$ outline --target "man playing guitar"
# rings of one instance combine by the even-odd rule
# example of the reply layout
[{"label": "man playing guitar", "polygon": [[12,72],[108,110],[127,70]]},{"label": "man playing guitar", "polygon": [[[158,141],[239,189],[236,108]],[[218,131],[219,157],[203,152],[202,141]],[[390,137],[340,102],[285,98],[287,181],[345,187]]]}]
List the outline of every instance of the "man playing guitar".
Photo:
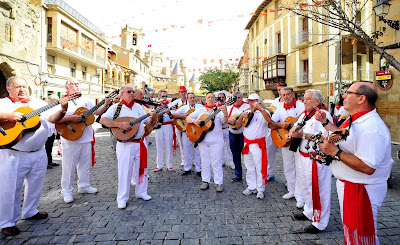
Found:
[{"label": "man playing guitar", "polygon": [[[222,157],[221,152],[222,154],[224,143],[223,138],[222,125],[227,123],[228,119],[228,114],[225,104],[220,107],[222,112],[219,113],[215,116],[214,121],[215,124],[213,129],[205,135],[204,139],[199,143],[199,147],[201,159],[202,169],[201,175],[203,184],[200,187],[201,190],[205,190],[209,188],[209,184],[211,176],[211,168],[212,166],[214,177],[214,182],[216,185],[216,192],[223,192],[223,180]],[[193,123],[198,126],[200,126],[202,121],[197,119],[204,114],[212,114],[216,108],[215,100],[215,96],[212,92],[208,92],[206,96],[206,105],[192,113],[185,119],[189,123]]]},{"label": "man playing guitar", "polygon": [[[144,131],[143,122],[142,120],[134,139],[129,142],[117,142],[116,151],[118,162],[118,187],[117,200],[118,208],[122,209],[126,208],[126,204],[129,198],[130,184],[133,175],[136,183],[135,192],[136,198],[140,198],[146,201],[152,199],[147,193],[148,184],[147,165],[147,148],[144,142]],[[110,107],[103,115],[100,121],[103,124],[111,128],[119,128],[127,131],[132,129],[132,126],[127,122],[118,122],[113,120],[123,117],[129,117],[138,118],[146,114],[143,109],[142,106],[134,102],[134,95],[135,93],[131,85],[124,85],[120,90],[122,100],[121,104],[116,104]],[[150,124],[152,120],[155,120],[155,114],[150,112],[151,118],[144,123]]]},{"label": "man playing guitar", "polygon": [[[48,136],[48,122],[55,123],[59,121],[64,115],[68,107],[68,102],[67,98],[60,99],[61,109],[52,115],[44,113],[40,116],[40,127],[35,131],[23,134],[18,143],[9,148],[0,149],[0,227],[5,236],[17,235],[20,232],[16,225],[21,215],[21,207],[22,191],[24,180],[26,180],[24,195],[24,201],[22,207],[22,219],[43,219],[48,217],[47,212],[38,212],[37,207],[43,186],[47,167],[47,156],[44,146]],[[36,98],[30,97],[27,82],[22,77],[11,77],[6,82],[6,86],[9,96],[5,98],[0,99],[0,123],[14,122],[20,122],[23,118],[24,114],[19,112],[14,112],[16,109],[27,106],[33,109],[38,109],[47,105],[44,101]]]},{"label": "man playing guitar", "polygon": [[[301,197],[300,190],[296,188],[296,171],[295,156],[294,152],[290,151],[288,146],[284,146],[282,149],[283,166],[285,177],[286,177],[288,193],[283,196],[284,199],[290,199],[295,197],[297,202],[296,206],[301,209],[304,205],[304,199]],[[304,110],[304,106],[303,102],[296,100],[294,92],[291,87],[285,87],[281,89],[281,94],[284,101],[277,109],[275,113],[273,114],[272,119],[275,122],[284,122],[290,116],[294,118],[300,115]],[[286,122],[286,128],[290,125]]]},{"label": "man playing guitar", "polygon": [[[78,185],[78,193],[96,193],[97,189],[91,186],[89,179],[91,166],[94,164],[94,132],[92,126],[88,124],[85,128],[81,137],[77,140],[71,141],[61,137],[62,151],[62,169],[61,186],[62,190],[61,192],[64,197],[64,203],[70,203],[74,201],[74,199],[72,195],[73,189],[72,185],[75,179],[75,169],[77,168],[78,179],[77,185]],[[80,115],[73,115],[77,108],[83,107],[90,109],[95,106],[88,98],[81,97],[73,102],[69,102],[68,110],[64,118],[59,123],[72,122],[81,122],[82,118]],[[80,82],[74,78],[71,78],[66,81],[65,86],[68,95],[75,93],[80,91]],[[92,114],[101,115],[106,110],[111,101],[110,99],[106,98],[105,103],[97,110]],[[77,165],[79,161],[79,166],[77,167]]]},{"label": "man playing guitar", "polygon": [[[189,140],[186,134],[186,132],[182,132],[183,153],[184,157],[184,163],[185,163],[182,175],[186,175],[191,173],[192,165],[192,156],[194,150],[195,160],[195,170],[200,176],[201,172],[201,162],[199,149],[198,147],[194,148],[194,143]],[[196,103],[195,93],[191,92],[187,94],[188,102],[189,104],[181,107],[176,110],[173,114],[174,118],[180,118],[184,120],[187,118],[189,110],[196,110],[204,106]]]},{"label": "man playing guitar", "polygon": [[[229,139],[230,149],[232,153],[233,160],[235,167],[235,173],[236,177],[232,178],[232,182],[242,181],[242,172],[241,157],[244,144],[243,127],[237,129],[229,128]],[[234,92],[234,97],[236,97],[236,102],[232,105],[227,108],[229,120],[228,118],[228,124],[232,125],[236,125],[236,120],[230,117],[236,115],[240,115],[244,111],[250,107],[249,104],[243,101],[243,95],[240,91]]]}]

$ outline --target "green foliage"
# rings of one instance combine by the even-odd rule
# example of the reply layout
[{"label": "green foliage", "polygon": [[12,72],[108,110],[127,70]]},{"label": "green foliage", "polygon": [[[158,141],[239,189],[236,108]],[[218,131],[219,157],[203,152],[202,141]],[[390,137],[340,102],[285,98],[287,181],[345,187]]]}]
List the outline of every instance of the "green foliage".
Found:
[{"label": "green foliage", "polygon": [[239,75],[239,73],[229,70],[224,71],[218,70],[210,70],[205,73],[203,73],[199,78],[200,83],[201,81],[201,86],[202,88],[208,90],[206,91],[214,92],[224,90],[229,91],[238,79]]}]

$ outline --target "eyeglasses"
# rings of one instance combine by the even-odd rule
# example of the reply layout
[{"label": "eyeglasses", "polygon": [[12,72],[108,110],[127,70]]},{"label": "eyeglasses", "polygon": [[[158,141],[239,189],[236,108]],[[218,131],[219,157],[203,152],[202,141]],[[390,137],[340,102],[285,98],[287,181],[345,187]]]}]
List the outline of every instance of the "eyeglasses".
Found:
[{"label": "eyeglasses", "polygon": [[226,97],[217,97],[220,99],[224,99]]},{"label": "eyeglasses", "polygon": [[363,95],[365,95],[360,93],[350,91],[346,91],[345,95],[346,93],[346,95],[350,94]]},{"label": "eyeglasses", "polygon": [[159,97],[165,98],[168,96],[161,96]]},{"label": "eyeglasses", "polygon": [[128,90],[130,91],[124,91],[129,94],[130,93],[136,93],[132,90]]}]

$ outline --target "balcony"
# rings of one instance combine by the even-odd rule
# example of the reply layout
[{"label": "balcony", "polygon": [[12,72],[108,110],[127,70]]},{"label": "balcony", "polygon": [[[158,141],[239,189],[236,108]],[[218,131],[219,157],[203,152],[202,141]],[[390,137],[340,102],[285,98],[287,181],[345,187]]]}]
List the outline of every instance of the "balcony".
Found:
[{"label": "balcony", "polygon": [[302,72],[298,73],[292,74],[292,80],[294,84],[308,84],[309,82],[309,73],[307,72]]},{"label": "balcony", "polygon": [[303,48],[309,46],[312,42],[312,38],[310,32],[309,34],[309,30],[304,30],[300,32],[291,36],[291,44],[293,49],[298,49]]},{"label": "balcony", "polygon": [[104,65],[105,65],[105,58],[98,55],[96,57],[96,62],[100,63]]},{"label": "balcony", "polygon": [[94,53],[88,49],[82,48],[81,49],[81,55],[92,60],[93,60]]},{"label": "balcony", "polygon": [[270,47],[269,48],[269,53],[270,55],[269,54],[270,57],[276,55],[284,53],[282,51],[281,45],[279,44],[275,44],[277,45],[274,45]]},{"label": "balcony", "polygon": [[122,82],[116,79],[112,78],[108,78],[104,83],[107,85],[116,86],[122,86]]},{"label": "balcony", "polygon": [[67,48],[67,49],[72,51],[76,53],[77,53],[78,49],[77,48],[76,42],[72,42],[67,39],[64,37],[60,36],[60,44],[63,49]]}]

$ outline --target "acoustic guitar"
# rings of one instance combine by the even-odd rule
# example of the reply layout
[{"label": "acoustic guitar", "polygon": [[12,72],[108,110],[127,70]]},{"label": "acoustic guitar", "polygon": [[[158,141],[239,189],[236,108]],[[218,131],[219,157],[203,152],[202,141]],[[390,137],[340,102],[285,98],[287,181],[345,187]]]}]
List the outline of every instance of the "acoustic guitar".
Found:
[{"label": "acoustic guitar", "polygon": [[[82,118],[80,122],[67,122],[55,123],[55,127],[58,133],[64,138],[68,140],[73,141],[78,140],[82,135],[86,127],[93,124],[95,120],[93,113],[106,102],[104,98],[102,101],[95,106],[89,110],[85,107],[81,107],[76,110],[73,115],[80,115]],[[119,94],[119,90],[115,90],[109,94],[106,98],[112,99]]]},{"label": "acoustic guitar", "polygon": [[284,122],[289,122],[289,125],[287,129],[281,129],[283,128],[277,129],[272,129],[271,132],[271,136],[272,140],[277,147],[280,147],[287,146],[291,143],[286,141],[286,136],[289,132],[292,126],[293,128],[294,123],[296,123],[299,118],[301,114],[295,118],[290,116],[286,118]]},{"label": "acoustic guitar", "polygon": [[[249,113],[249,116],[243,120],[243,125],[244,127],[248,127],[248,126],[251,122],[254,116],[254,111],[256,110],[255,106]],[[268,111],[271,116],[272,116],[273,112],[274,114],[273,108],[275,108],[275,112],[276,110],[276,108],[275,107],[267,107],[261,102],[258,103],[264,108],[262,109],[264,109]]]},{"label": "acoustic guitar", "polygon": [[[35,110],[29,107],[20,107],[13,112],[19,112],[24,114],[21,120],[17,122],[8,122],[10,121],[0,123],[0,147],[4,148],[8,148],[13,146],[18,143],[24,134],[35,131],[41,126],[39,115],[43,112],[48,110],[54,107],[59,104],[59,100],[55,102]],[[68,96],[68,100],[72,100],[81,96],[81,93],[76,93]]]},{"label": "acoustic guitar", "polygon": [[[187,123],[185,119],[180,118],[176,118],[172,120],[174,121],[174,123],[178,130],[184,132],[186,131]],[[186,112],[187,114],[188,115],[189,115],[196,110],[194,109],[190,109]]]},{"label": "acoustic guitar", "polygon": [[[114,121],[119,122],[129,122],[129,123],[132,128],[128,131],[120,129],[121,128],[116,127],[112,127],[111,130],[112,133],[117,140],[121,142],[130,142],[135,136],[139,128],[140,124],[141,121],[149,117],[151,113],[146,113],[146,114],[138,118],[130,117],[121,117],[114,120]],[[168,108],[163,107],[158,109],[162,112],[168,111]],[[145,133],[144,137],[148,136]]]},{"label": "acoustic guitar", "polygon": [[[190,141],[198,144],[199,143],[203,140],[208,132],[212,131],[215,125],[213,120],[216,115],[222,110],[219,107],[213,110],[215,111],[210,114],[211,115],[205,114],[201,115],[199,119],[201,121],[200,126],[195,125],[197,124],[192,123],[188,123],[186,127],[186,132],[187,136]],[[226,103],[227,106],[232,104],[236,102],[236,98],[230,98]]]},{"label": "acoustic guitar", "polygon": [[[146,137],[152,132],[155,127],[156,124],[159,124],[159,121],[162,115],[170,109],[163,107],[162,107],[161,111],[155,113],[159,113],[156,118],[152,123],[148,125],[144,125],[144,131],[145,129],[144,137]],[[162,126],[162,122],[159,127],[157,129],[161,127]]]}]

